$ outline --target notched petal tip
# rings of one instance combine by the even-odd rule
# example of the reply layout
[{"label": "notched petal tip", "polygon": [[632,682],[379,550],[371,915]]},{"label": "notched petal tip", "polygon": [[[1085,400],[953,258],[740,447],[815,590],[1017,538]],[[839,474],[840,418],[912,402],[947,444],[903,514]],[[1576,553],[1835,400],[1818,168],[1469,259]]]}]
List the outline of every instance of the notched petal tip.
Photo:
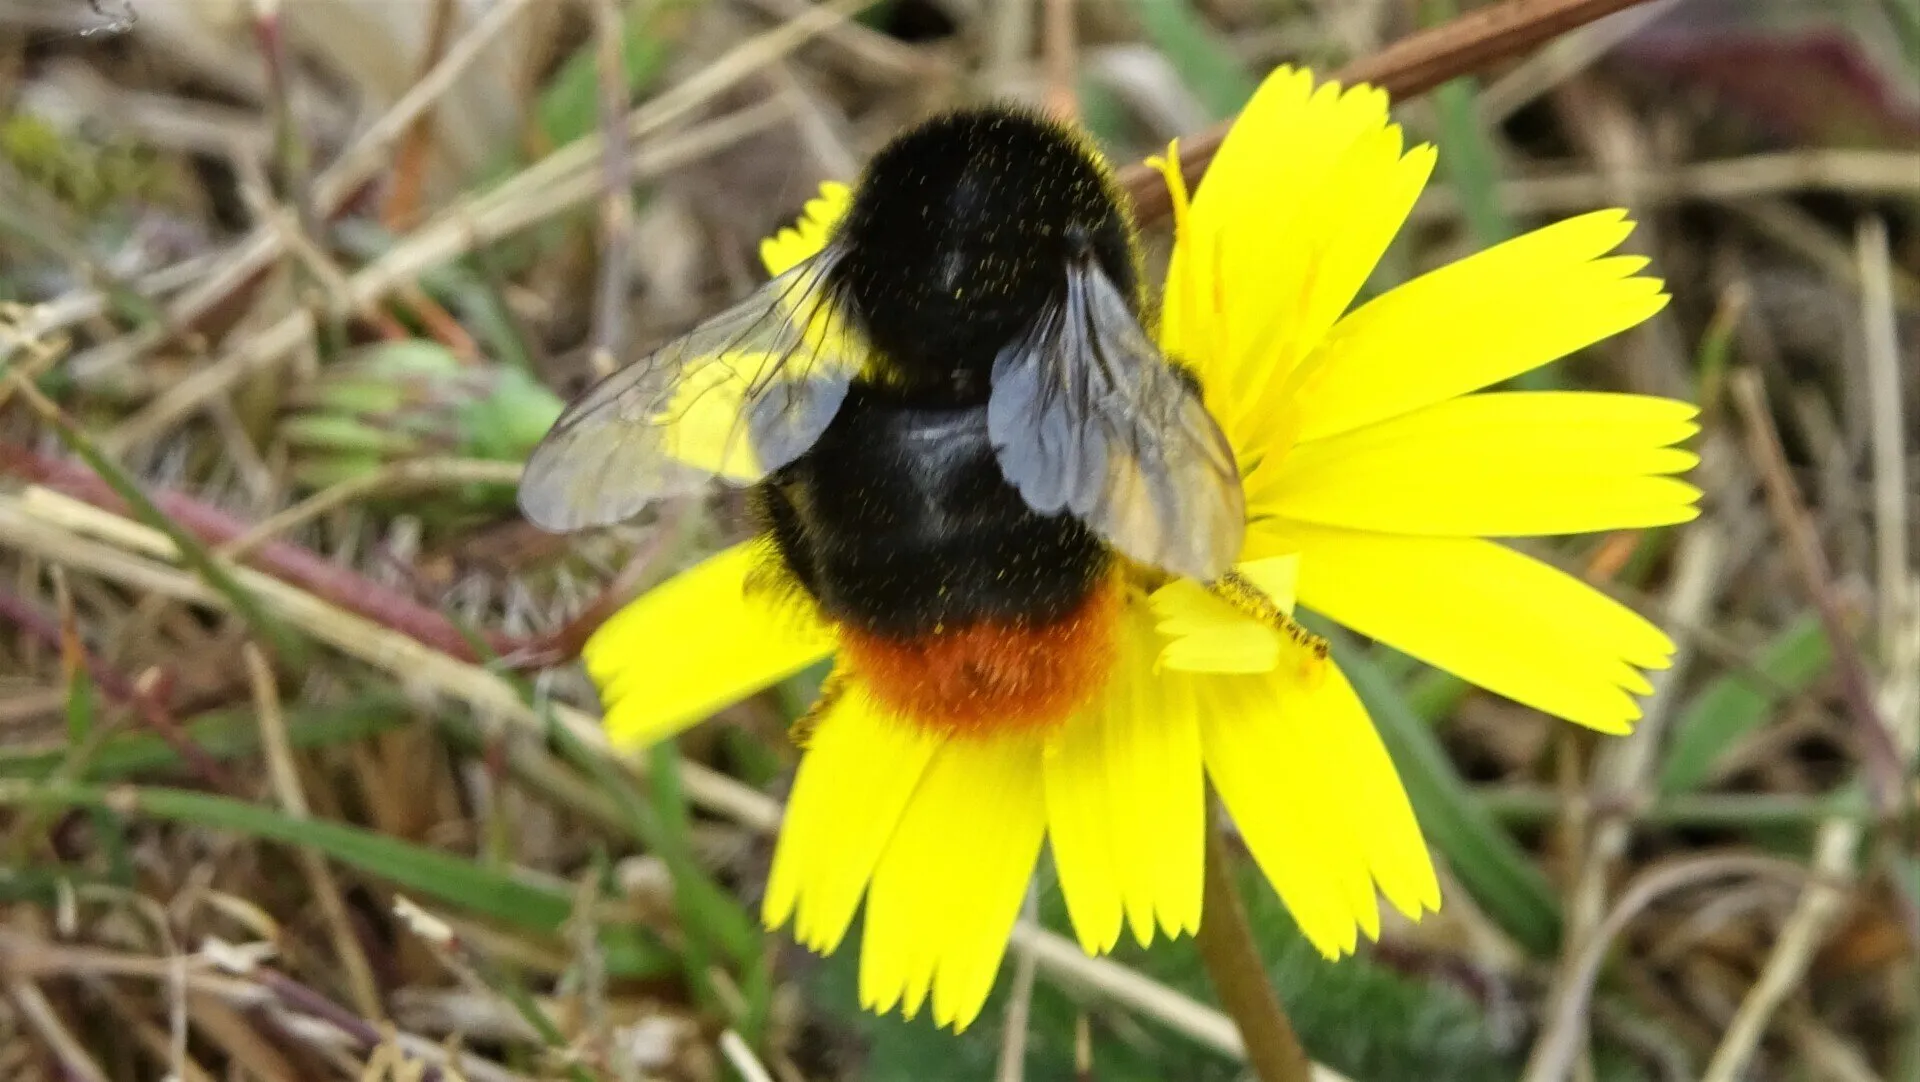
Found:
[{"label": "notched petal tip", "polygon": [[848,185],[834,180],[821,183],[818,195],[806,202],[801,213],[793,223],[761,241],[759,252],[763,265],[776,277],[819,253],[850,203],[851,191]]},{"label": "notched petal tip", "polygon": [[1575,721],[1581,726],[1609,736],[1626,736],[1631,734],[1637,721],[1643,716],[1643,711],[1636,707],[1625,717],[1593,717]]},{"label": "notched petal tip", "polygon": [[1606,257],[1592,261],[1594,268],[1624,279],[1637,279],[1652,291],[1658,291],[1662,284],[1659,280],[1639,275],[1651,264],[1650,258],[1642,255],[1632,254],[1625,254]]}]

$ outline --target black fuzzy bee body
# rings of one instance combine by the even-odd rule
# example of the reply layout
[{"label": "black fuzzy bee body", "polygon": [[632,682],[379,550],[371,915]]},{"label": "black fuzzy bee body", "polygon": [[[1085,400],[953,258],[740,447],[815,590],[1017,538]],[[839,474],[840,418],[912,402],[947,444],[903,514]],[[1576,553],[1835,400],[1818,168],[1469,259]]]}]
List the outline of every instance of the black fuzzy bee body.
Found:
[{"label": "black fuzzy bee body", "polygon": [[1062,302],[1069,265],[1090,255],[1134,305],[1139,273],[1132,229],[1106,170],[1081,138],[1057,124],[1027,112],[992,110],[939,117],[893,141],[875,156],[838,230],[846,254],[834,267],[833,280],[857,315],[891,382],[915,401],[942,407],[985,403],[994,358],[1043,312]]},{"label": "black fuzzy bee body", "polygon": [[792,573],[831,617],[869,633],[908,637],[982,620],[1047,623],[1078,607],[1112,561],[1105,546],[1072,515],[1036,513],[1002,474],[989,438],[987,408],[993,362],[1001,351],[1044,312],[1060,304],[1071,262],[1091,256],[1130,297],[1139,281],[1132,233],[1106,173],[1072,133],[1029,113],[996,111],[940,117],[890,144],[874,158],[837,234],[846,251],[829,280],[875,349],[876,372],[857,381],[818,444],[771,478],[760,499],[777,546]]},{"label": "black fuzzy bee body", "polygon": [[831,618],[863,633],[905,639],[981,621],[1046,625],[1081,605],[1111,563],[1109,550],[1072,516],[1036,514],[1001,474],[988,438],[985,404],[935,409],[905,403],[896,391],[856,387],[816,448],[776,474],[760,492],[757,502],[787,570]]},{"label": "black fuzzy bee body", "polygon": [[1002,715],[1061,717],[1098,688],[1122,593],[1114,570],[1119,559],[1208,582],[1230,568],[1244,533],[1244,504],[1234,452],[1202,403],[1198,385],[1161,355],[1145,325],[1134,227],[1102,158],[1079,133],[1029,112],[991,107],[934,119],[900,136],[877,154],[820,251],[693,331],[607,379],[569,407],[527,463],[520,504],[531,521],[555,530],[620,521],[662,496],[693,493],[715,480],[755,486],[755,502],[786,573],[840,630],[840,657],[903,714],[944,716],[955,727]]}]

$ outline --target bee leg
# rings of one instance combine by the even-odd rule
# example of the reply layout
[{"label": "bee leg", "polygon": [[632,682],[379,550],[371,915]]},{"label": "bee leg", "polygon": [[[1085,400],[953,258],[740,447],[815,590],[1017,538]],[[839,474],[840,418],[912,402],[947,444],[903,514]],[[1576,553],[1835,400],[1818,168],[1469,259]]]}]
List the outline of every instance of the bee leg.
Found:
[{"label": "bee leg", "polygon": [[1207,586],[1210,592],[1243,614],[1274,630],[1304,652],[1301,667],[1303,677],[1314,687],[1324,678],[1331,647],[1326,639],[1308,630],[1277,604],[1256,584],[1236,570],[1230,569]]},{"label": "bee leg", "polygon": [[815,701],[789,728],[789,738],[795,746],[804,750],[808,745],[818,725],[832,710],[844,693],[847,681],[844,671],[838,665],[828,673],[822,683],[819,694]]}]

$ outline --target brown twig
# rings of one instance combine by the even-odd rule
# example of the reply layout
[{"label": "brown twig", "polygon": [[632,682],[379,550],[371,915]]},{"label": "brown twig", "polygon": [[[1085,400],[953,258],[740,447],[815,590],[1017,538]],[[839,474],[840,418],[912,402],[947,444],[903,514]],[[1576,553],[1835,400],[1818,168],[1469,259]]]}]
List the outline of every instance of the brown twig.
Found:
[{"label": "brown twig", "polygon": [[595,372],[611,372],[624,350],[631,271],[629,249],[633,230],[632,173],[626,119],[629,98],[625,53],[626,27],[620,0],[589,0],[594,25],[598,95],[598,118],[602,141],[602,175],[604,188],[600,201],[600,275],[593,313],[592,354]]},{"label": "brown twig", "polygon": [[[1024,1082],[1031,1023],[1032,1000],[1037,973],[1037,959],[1030,953],[1021,953],[1016,957],[1002,1030],[1002,1038],[993,1082]],[[1023,919],[1037,920],[1037,898],[1030,885],[1028,897],[1023,905]]]},{"label": "brown twig", "polygon": [[[1440,25],[1402,39],[1376,53],[1339,68],[1331,77],[1347,84],[1364,82],[1380,87],[1396,98],[1416,95],[1457,76],[1537,46],[1566,31],[1650,0],[1508,0],[1464,14]],[[1159,220],[1172,209],[1160,173],[1138,163],[1120,171],[1119,182],[1132,198],[1137,219],[1143,224]],[[1230,126],[1223,124],[1181,141],[1180,165],[1190,187],[1198,184]]]},{"label": "brown twig", "polygon": [[1749,369],[1735,373],[1729,381],[1734,402],[1746,426],[1750,452],[1761,477],[1770,507],[1804,585],[1814,603],[1831,648],[1842,691],[1852,717],[1874,812],[1883,822],[1894,815],[1901,802],[1904,785],[1901,753],[1877,706],[1872,679],[1846,619],[1818,533],[1795,485],[1757,372]]},{"label": "brown twig", "polygon": [[109,1082],[108,1077],[80,1041],[66,1025],[52,1004],[34,981],[22,976],[9,979],[8,991],[29,1028],[36,1032],[52,1053],[63,1074],[76,1082]]},{"label": "brown twig", "polygon": [[1855,857],[1862,833],[1859,823],[1835,819],[1823,823],[1814,841],[1813,870],[1816,877],[1805,885],[1791,915],[1787,918],[1757,977],[1737,1008],[1701,1078],[1701,1082],[1733,1082],[1746,1076],[1749,1059],[1760,1044],[1770,1020],[1781,1004],[1800,988],[1817,949],[1831,933],[1853,899],[1858,873]]},{"label": "brown twig", "polygon": [[[338,606],[407,635],[435,649],[470,662],[479,660],[465,634],[444,616],[300,547],[286,542],[268,542],[244,561]],[[83,467],[40,454],[16,444],[0,442],[0,472],[45,485],[115,514],[128,513],[124,503],[108,484]],[[154,504],[183,528],[210,546],[224,546],[250,533],[251,525],[211,506],[179,493],[157,488],[148,493]],[[483,635],[492,650],[504,654],[525,645],[499,633]]]},{"label": "brown twig", "polygon": [[[349,308],[363,311],[433,268],[551,218],[593,197],[601,188],[598,177],[572,171],[567,150],[561,150],[491,190],[461,197],[400,243],[350,276]],[[98,440],[103,451],[114,456],[157,437],[241,381],[280,363],[289,353],[311,342],[318,326],[311,310],[297,309],[234,343],[225,353],[200,366]],[[774,126],[789,113],[783,102],[768,101],[723,114],[694,129],[636,145],[631,158],[636,177],[653,177],[716,153]],[[672,111],[663,107],[648,116],[649,130],[660,123],[654,117]]]},{"label": "brown twig", "polygon": [[330,217],[350,203],[352,195],[362,188],[385,163],[385,151],[421,123],[444,93],[505,34],[528,8],[538,8],[537,0],[507,0],[490,6],[451,48],[447,48],[421,77],[315,179],[314,198],[319,210]]},{"label": "brown twig", "polygon": [[[395,156],[392,185],[382,211],[383,221],[390,230],[401,232],[412,227],[419,220],[429,154],[432,146],[434,110],[430,107],[421,111],[407,126]],[[450,42],[458,5],[451,0],[435,0],[429,19],[427,41],[421,57],[416,86],[440,63]]]},{"label": "brown twig", "polygon": [[569,662],[581,653],[587,641],[600,626],[632,598],[640,585],[679,539],[687,505],[685,501],[676,501],[662,510],[654,524],[654,534],[643,548],[631,556],[623,567],[603,588],[600,594],[560,627],[526,643],[500,660],[507,668],[518,671],[533,671]]},{"label": "brown twig", "polygon": [[[148,494],[160,509],[203,543],[357,615],[408,636],[429,647],[469,663],[482,662],[469,635],[442,614],[292,542],[262,540],[262,524],[251,524],[185,495],[156,488]],[[496,631],[477,632],[491,654],[508,659],[515,670],[539,669],[572,661],[598,626],[630,598],[633,589],[677,535],[678,511],[663,516],[657,541],[646,548],[568,623],[542,635],[520,638]],[[46,486],[118,515],[127,513],[126,505],[105,482],[83,467],[43,455],[16,444],[0,441],[0,473]],[[11,615],[4,596],[0,594],[0,615]]]},{"label": "brown twig", "polygon": [[1046,105],[1049,111],[1060,117],[1076,120],[1080,117],[1080,105],[1076,85],[1078,57],[1076,15],[1073,0],[1044,0],[1043,46],[1046,76]]},{"label": "brown twig", "polygon": [[41,612],[29,602],[5,590],[0,590],[0,616],[34,637],[64,649],[77,651],[77,661],[84,667],[93,683],[110,698],[132,707],[139,719],[171,748],[202,783],[215,790],[231,794],[238,792],[232,776],[188,735],[166,704],[164,691],[169,679],[152,669],[147,680],[132,682],[99,660],[78,641],[68,642],[61,623]]},{"label": "brown twig", "polygon": [[444,345],[462,361],[471,363],[480,359],[481,351],[471,334],[445,307],[416,283],[399,289],[396,301],[418,319],[427,333]]},{"label": "brown twig", "polygon": [[[342,891],[325,857],[316,849],[301,846],[296,853],[313,898],[326,923],[345,974],[347,987],[360,1013],[375,1019],[385,1018],[380,993],[372,965],[356,933]],[[299,821],[313,818],[293,755],[275,676],[264,654],[251,642],[242,647],[270,783],[286,815]]]},{"label": "brown twig", "polygon": [[[0,586],[0,619],[14,624],[18,629],[48,645],[64,649],[62,624],[48,616],[29,601]],[[92,682],[111,699],[123,703],[133,703],[138,695],[135,685],[122,674],[108,666],[81,645],[81,659]]]},{"label": "brown twig", "polygon": [[[1596,754],[1583,800],[1568,803],[1568,822],[1585,828],[1574,832],[1584,840],[1570,886],[1562,954],[1553,981],[1553,995],[1560,995],[1567,982],[1588,979],[1580,968],[1584,950],[1605,917],[1610,885],[1618,880],[1618,868],[1634,835],[1631,817],[1605,813],[1598,809],[1626,804],[1633,794],[1646,791],[1657,770],[1658,754],[1694,656],[1691,644],[1684,641],[1670,668],[1659,672],[1643,718],[1629,736],[1603,745]],[[1667,610],[1688,622],[1697,622],[1710,610],[1724,582],[1727,541],[1723,524],[1710,518],[1691,527],[1681,540]]]},{"label": "brown twig", "polygon": [[[355,1043],[362,1054],[370,1053],[386,1040],[376,1026],[299,981],[273,970],[261,969],[251,974],[259,984],[267,989],[287,1008],[319,1019],[333,1026]],[[420,1082],[436,1082],[444,1076],[436,1065],[426,1063]]]},{"label": "brown twig", "polygon": [[193,739],[164,703],[164,684],[157,679],[137,689],[133,704],[140,719],[176,753],[202,783],[215,791],[232,796],[241,795],[243,791],[232,774]]},{"label": "brown twig", "polygon": [[292,102],[292,84],[285,26],[281,17],[279,0],[254,0],[254,34],[264,63],[269,101],[274,120],[274,151],[272,167],[277,191],[297,207],[305,224],[310,205],[306,193],[309,158]]},{"label": "brown twig", "polygon": [[1651,869],[1636,878],[1582,948],[1573,968],[1574,978],[1557,987],[1541,1036],[1532,1049],[1523,1082],[1559,1082],[1568,1077],[1582,1037],[1595,980],[1614,940],[1639,913],[1668,893],[1732,877],[1771,877],[1796,882],[1805,879],[1804,869],[1784,860],[1735,853],[1679,861]]}]

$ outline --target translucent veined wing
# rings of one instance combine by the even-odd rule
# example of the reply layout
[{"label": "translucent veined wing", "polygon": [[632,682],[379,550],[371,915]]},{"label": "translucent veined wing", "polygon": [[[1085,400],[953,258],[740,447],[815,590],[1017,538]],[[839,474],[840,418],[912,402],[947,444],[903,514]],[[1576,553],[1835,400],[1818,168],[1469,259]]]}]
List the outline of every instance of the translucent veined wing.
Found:
[{"label": "translucent veined wing", "polygon": [[1161,356],[1114,283],[1090,260],[1069,270],[1065,298],[995,358],[987,426],[1003,474],[1034,510],[1046,514],[1070,511],[1122,554],[1165,570],[1208,582],[1231,567],[1242,546],[1245,527],[1244,496],[1232,447],[1189,383]]},{"label": "translucent veined wing", "polygon": [[832,420],[867,355],[857,331],[832,294],[827,275],[837,253],[831,248],[777,277],[734,306],[594,386],[566,410],[530,456],[519,489],[519,504],[529,522],[559,532],[623,521],[658,499],[697,491],[715,479],[736,485],[753,484],[810,448]]}]

